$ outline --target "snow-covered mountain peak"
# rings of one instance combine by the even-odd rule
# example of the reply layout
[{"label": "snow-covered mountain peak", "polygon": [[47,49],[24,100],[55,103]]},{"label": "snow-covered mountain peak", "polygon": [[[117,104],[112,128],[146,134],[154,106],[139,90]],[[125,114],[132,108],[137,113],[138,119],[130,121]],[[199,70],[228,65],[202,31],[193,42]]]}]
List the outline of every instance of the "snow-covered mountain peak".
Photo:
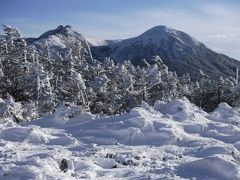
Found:
[{"label": "snow-covered mountain peak", "polygon": [[74,37],[79,39],[80,36],[82,39],[82,35],[78,32],[73,29],[70,25],[62,26],[64,25],[59,25],[57,28],[52,30],[48,31],[40,36],[38,39],[45,39],[50,37],[51,36],[55,36],[67,38],[65,37]]},{"label": "snow-covered mountain peak", "polygon": [[138,39],[142,38],[143,39],[153,41],[155,44],[156,40],[158,42],[162,40],[173,41],[179,42],[181,44],[197,45],[202,45],[202,43],[198,41],[189,35],[181,31],[176,30],[163,25],[158,25],[160,26],[156,26],[148,30],[139,36],[138,35]]},{"label": "snow-covered mountain peak", "polygon": [[64,25],[59,25],[57,28],[52,30],[48,31],[40,36],[38,39],[42,40],[43,39],[53,39],[56,41],[57,38],[59,42],[60,41],[64,40],[68,42],[72,42],[75,40],[86,41],[91,46],[102,46],[107,45],[107,42],[105,40],[90,36],[84,33],[82,33],[76,30],[71,26],[70,25],[62,26]]},{"label": "snow-covered mountain peak", "polygon": [[64,26],[63,25],[59,25],[57,28],[58,30],[67,29],[72,29],[72,26],[68,25]]},{"label": "snow-covered mountain peak", "polygon": [[174,30],[172,29],[169,28],[169,27],[162,25],[158,25],[160,26],[155,26],[152,28],[143,33],[142,35],[153,35],[166,34]]},{"label": "snow-covered mountain peak", "polygon": [[92,60],[92,57],[89,45],[89,43],[86,37],[81,33],[72,28],[70,25],[62,26],[64,25],[59,25],[56,29],[50,30],[41,35],[39,38],[34,39],[31,45],[35,46],[38,50],[44,49],[46,44],[47,44],[50,50],[52,58],[58,58],[59,54],[66,57],[68,56],[69,50],[77,46],[82,47],[80,48],[85,49],[83,54],[89,57],[88,58]]},{"label": "snow-covered mountain peak", "polygon": [[[121,62],[127,59],[131,59],[131,62],[136,65],[141,65],[143,59],[150,59],[152,56],[157,55],[164,59],[170,59],[173,61],[183,59],[184,56],[191,56],[195,55],[200,52],[201,48],[206,47],[202,43],[196,40],[189,35],[181,31],[176,30],[163,25],[159,25],[154,27],[150,29],[138,36],[120,41],[116,41],[115,43],[109,44],[112,49],[111,56],[114,59],[116,59]],[[168,66],[167,62],[165,62]]]}]

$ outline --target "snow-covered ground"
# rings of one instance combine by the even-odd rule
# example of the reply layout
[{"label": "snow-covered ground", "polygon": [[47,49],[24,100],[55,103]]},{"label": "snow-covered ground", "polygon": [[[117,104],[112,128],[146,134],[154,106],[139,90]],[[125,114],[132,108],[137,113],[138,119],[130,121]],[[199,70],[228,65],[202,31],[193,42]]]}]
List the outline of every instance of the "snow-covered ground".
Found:
[{"label": "snow-covered ground", "polygon": [[215,111],[209,114],[200,110],[186,100],[176,100],[166,104],[158,101],[153,108],[142,102],[142,107],[135,108],[130,113],[109,117],[106,116],[100,117],[87,113],[80,114],[71,119],[63,118],[58,111],[55,115],[41,118],[30,122],[19,125],[13,122],[8,122],[0,125],[0,179],[102,179],[191,179],[195,177],[199,179],[240,179],[240,158],[239,154],[240,146],[240,111],[229,107],[226,103],[221,103]]}]

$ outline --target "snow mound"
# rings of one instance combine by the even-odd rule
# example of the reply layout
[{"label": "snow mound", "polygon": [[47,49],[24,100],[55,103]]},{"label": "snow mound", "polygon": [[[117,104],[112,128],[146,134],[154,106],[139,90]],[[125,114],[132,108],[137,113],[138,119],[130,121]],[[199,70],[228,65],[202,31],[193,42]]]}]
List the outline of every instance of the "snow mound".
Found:
[{"label": "snow mound", "polygon": [[189,102],[185,97],[184,99],[180,99],[174,100],[168,103],[160,101],[156,101],[156,102],[154,105],[154,109],[165,115],[169,115],[173,117],[176,120],[180,121],[189,120],[189,117],[194,116],[194,114],[200,114],[204,116],[206,115],[206,113],[202,111],[197,107],[193,104]]},{"label": "snow mound", "polygon": [[135,108],[129,113],[112,116],[98,116],[78,111],[76,109],[64,106],[59,107],[55,114],[47,117],[43,117],[39,119],[19,125],[13,122],[9,122],[0,124],[0,178],[13,179],[125,179],[240,179],[240,170],[239,166],[240,158],[240,142],[239,111],[223,103],[213,112],[208,114],[202,111],[185,99],[172,101],[168,103],[158,101],[153,108],[143,102],[141,107]]},{"label": "snow mound", "polygon": [[169,103],[166,103],[161,101],[157,101],[154,106],[154,110],[155,109],[159,111],[164,114],[169,114],[173,115],[178,113],[179,112],[183,111],[187,111],[196,109],[197,108],[186,99],[182,100],[180,99],[176,99],[178,100],[174,100]]},{"label": "snow mound", "polygon": [[211,120],[224,122],[229,123],[236,124],[240,124],[240,110],[238,110],[229,106],[227,103],[220,103],[217,109],[216,109],[211,113],[209,117]]},{"label": "snow mound", "polygon": [[238,169],[235,165],[235,164],[230,161],[226,161],[224,158],[216,157],[208,157],[208,158],[197,160],[181,165],[178,169],[178,175],[179,175],[184,178],[191,178],[195,177],[199,179],[214,179],[218,180],[223,179],[231,179],[237,175]]}]

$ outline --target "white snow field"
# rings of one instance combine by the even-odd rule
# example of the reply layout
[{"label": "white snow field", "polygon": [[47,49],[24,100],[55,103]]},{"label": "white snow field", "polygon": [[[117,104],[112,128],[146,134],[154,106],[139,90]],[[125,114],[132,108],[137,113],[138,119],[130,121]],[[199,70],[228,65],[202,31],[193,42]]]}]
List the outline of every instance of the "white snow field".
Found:
[{"label": "white snow field", "polygon": [[40,179],[64,179],[68,180],[73,179],[174,179],[240,179],[240,111],[232,108],[225,103],[221,103],[215,111],[209,114],[199,109],[186,100],[175,100],[169,103],[157,102],[154,107],[150,107],[146,103],[142,103],[142,107],[135,108],[129,113],[110,117],[106,116],[99,117],[88,113],[82,113],[70,119],[63,113],[57,111],[55,115],[49,116],[19,125],[10,121],[0,125],[0,179]]}]

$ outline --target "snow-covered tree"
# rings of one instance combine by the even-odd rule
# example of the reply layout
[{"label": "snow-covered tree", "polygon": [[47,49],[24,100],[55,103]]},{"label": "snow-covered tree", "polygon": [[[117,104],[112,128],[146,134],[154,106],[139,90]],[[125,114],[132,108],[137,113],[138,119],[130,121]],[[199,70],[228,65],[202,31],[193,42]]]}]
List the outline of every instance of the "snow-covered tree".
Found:
[{"label": "snow-covered tree", "polygon": [[[216,77],[212,78],[200,70],[197,82],[192,82],[188,73],[180,77],[175,72],[171,72],[159,56],[154,56],[149,59],[138,60],[141,66],[134,67],[129,60],[116,64],[109,56],[102,61],[93,59],[88,42],[78,39],[74,40],[73,45],[67,47],[62,51],[52,53],[52,49],[49,48],[48,41],[43,41],[43,45],[28,45],[25,39],[16,28],[9,26],[4,26],[4,35],[0,37],[0,98],[4,99],[9,95],[13,97],[16,101],[20,101],[24,109],[23,116],[28,119],[47,113],[53,113],[56,107],[60,104],[67,104],[71,106],[77,106],[84,110],[89,110],[93,113],[102,114],[114,114],[129,111],[136,106],[140,106],[143,100],[152,105],[158,100],[167,101],[181,97],[186,97],[192,102],[205,109],[210,110],[216,107],[218,103],[225,101],[232,105],[240,105],[240,95],[238,85],[235,78]],[[70,29],[65,30],[70,31]]]},{"label": "snow-covered tree", "polygon": [[28,97],[25,97],[24,93],[25,83],[25,79],[29,66],[27,59],[27,55],[26,42],[25,40],[17,29],[10,26],[8,26],[4,25],[4,33],[5,33],[3,37],[4,41],[2,42],[6,45],[1,45],[1,48],[5,46],[5,50],[1,50],[1,74],[5,76],[2,78],[0,83],[1,91],[0,93],[2,97],[7,95],[6,94],[8,93],[14,97],[17,101],[20,100],[24,100]]}]

